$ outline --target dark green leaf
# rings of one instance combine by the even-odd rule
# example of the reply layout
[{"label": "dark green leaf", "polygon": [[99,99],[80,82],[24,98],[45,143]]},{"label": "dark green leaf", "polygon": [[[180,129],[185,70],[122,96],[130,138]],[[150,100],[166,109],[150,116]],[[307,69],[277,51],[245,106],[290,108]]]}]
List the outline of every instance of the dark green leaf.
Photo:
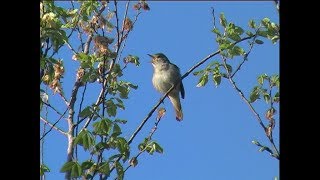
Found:
[{"label": "dark green leaf", "polygon": [[228,50],[230,51],[228,51],[231,57],[232,59],[234,55],[235,56],[244,55],[245,53],[245,51],[241,48],[239,46],[235,46],[231,49]]},{"label": "dark green leaf", "polygon": [[80,112],[79,115],[80,118],[85,118],[91,115],[92,115],[91,107],[89,106],[88,106]]},{"label": "dark green leaf", "polygon": [[222,14],[221,12],[220,17],[220,24],[224,27],[228,26],[227,25],[227,21],[223,12]]},{"label": "dark green leaf", "polygon": [[227,70],[230,74],[232,71],[232,66],[228,64],[226,64]]},{"label": "dark green leaf", "polygon": [[127,99],[128,98],[129,90],[127,87],[122,86],[118,86],[118,89],[116,90],[118,90],[120,94],[119,93],[120,98],[125,99]]},{"label": "dark green leaf", "polygon": [[109,116],[114,116],[112,117],[116,116],[117,110],[116,112],[117,108],[117,107],[112,100],[109,99],[106,103],[107,111],[107,112]]},{"label": "dark green leaf", "polygon": [[77,177],[81,176],[82,172],[82,169],[78,162],[75,162],[73,166],[72,165],[71,173],[71,177]]},{"label": "dark green leaf", "polygon": [[199,81],[196,87],[201,87],[206,85],[208,81],[208,73],[205,73],[199,80]]},{"label": "dark green leaf", "polygon": [[108,161],[113,162],[114,162],[114,160],[122,156],[121,154],[118,154],[114,155],[110,157],[109,157]]},{"label": "dark green leaf", "polygon": [[250,102],[252,103],[256,101],[256,100],[260,98],[260,94],[261,88],[257,86],[255,86],[250,95]]},{"label": "dark green leaf", "polygon": [[118,136],[122,133],[121,130],[121,129],[118,124],[114,123],[113,127],[113,131],[112,136]]},{"label": "dark green leaf", "polygon": [[86,160],[88,161],[84,161],[81,165],[81,168],[84,170],[90,169],[94,163],[94,162],[90,160]]},{"label": "dark green leaf", "polygon": [[255,43],[259,44],[263,44],[264,42],[258,39],[257,40],[256,38]]},{"label": "dark green leaf", "polygon": [[108,119],[101,119],[103,120],[94,123],[93,125],[94,129],[94,133],[98,134],[99,135],[106,135],[104,136],[108,135],[111,129],[112,122]]},{"label": "dark green leaf", "polygon": [[249,27],[254,28],[256,28],[256,25],[254,21],[252,20],[250,20],[249,23]]},{"label": "dark green leaf", "polygon": [[138,85],[135,85],[131,83],[127,83],[129,87],[134,88],[132,89],[137,89],[138,87]]},{"label": "dark green leaf", "polygon": [[238,34],[234,33],[230,33],[229,35],[228,33],[228,37],[233,40],[236,41],[242,40],[241,39],[241,38]]},{"label": "dark green leaf", "polygon": [[221,81],[221,74],[213,74],[213,79],[215,86],[216,86],[220,85]]},{"label": "dark green leaf", "polygon": [[115,164],[116,169],[118,177],[116,178],[119,180],[123,180],[124,176],[124,173],[123,166],[117,161]]},{"label": "dark green leaf", "polygon": [[98,172],[102,173],[106,175],[109,175],[110,171],[110,169],[109,162],[108,161],[101,163],[101,164],[98,169]]},{"label": "dark green leaf", "polygon": [[70,171],[72,168],[76,163],[77,162],[71,161],[70,162],[66,162],[60,170],[60,172],[63,172],[61,173],[65,172]]},{"label": "dark green leaf", "polygon": [[50,172],[50,170],[45,164],[41,164],[40,167],[40,176],[41,176],[46,172]]}]

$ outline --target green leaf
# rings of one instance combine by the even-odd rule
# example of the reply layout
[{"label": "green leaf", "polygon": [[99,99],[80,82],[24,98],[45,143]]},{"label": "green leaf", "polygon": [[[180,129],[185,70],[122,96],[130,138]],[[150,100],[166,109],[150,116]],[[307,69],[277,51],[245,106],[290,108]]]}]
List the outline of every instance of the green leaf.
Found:
[{"label": "green leaf", "polygon": [[266,31],[262,31],[261,30],[257,31],[257,33],[258,35],[266,38],[268,36],[268,32]]},{"label": "green leaf", "polygon": [[85,118],[91,115],[92,115],[91,107],[89,106],[88,106],[80,112],[79,115],[80,118]]},{"label": "green leaf", "polygon": [[72,167],[77,163],[73,161],[69,161],[71,162],[66,162],[62,167],[60,170],[60,172],[64,173],[63,172],[71,171]]},{"label": "green leaf", "polygon": [[242,35],[244,32],[244,30],[240,27],[239,26],[235,26],[235,33],[239,34],[237,35]]},{"label": "green leaf", "polygon": [[124,176],[124,172],[123,167],[117,160],[115,164],[115,165],[118,177],[116,178],[119,180],[123,180]]},{"label": "green leaf", "polygon": [[125,162],[129,157],[130,153],[129,149],[130,149],[128,144],[126,140],[122,137],[117,137],[116,144],[119,151],[123,156],[123,162]]},{"label": "green leaf", "polygon": [[256,28],[256,25],[254,21],[252,20],[250,20],[249,23],[249,27],[254,28]]},{"label": "green leaf", "polygon": [[84,150],[87,150],[93,146],[95,142],[95,140],[91,133],[86,129],[82,130],[74,140],[74,145],[80,144],[79,145],[83,146]]},{"label": "green leaf", "polygon": [[248,31],[246,31],[246,34],[249,36],[253,36],[254,34],[252,32]]},{"label": "green leaf", "polygon": [[102,173],[106,175],[109,175],[110,171],[110,169],[109,162],[108,161],[101,163],[101,164],[98,169],[98,172]]},{"label": "green leaf", "polygon": [[113,162],[114,162],[114,160],[122,156],[121,154],[116,154],[114,155],[110,157],[109,157],[108,161]]},{"label": "green leaf", "polygon": [[113,131],[112,136],[116,136],[115,137],[120,135],[122,133],[121,130],[121,129],[118,124],[114,123],[113,126]]},{"label": "green leaf", "polygon": [[234,46],[231,50],[230,48],[228,52],[230,55],[232,59],[234,56],[244,55],[245,53],[244,49],[243,49],[238,46]]},{"label": "green leaf", "polygon": [[96,122],[93,124],[94,130],[93,132],[98,135],[103,135],[107,136],[110,132],[112,123],[109,119],[103,119],[100,121]]},{"label": "green leaf", "polygon": [[218,35],[219,36],[221,36],[221,34],[217,28],[215,28],[211,31],[214,33]]},{"label": "green leaf", "polygon": [[259,152],[262,152],[268,148],[264,147],[261,147],[259,150]]},{"label": "green leaf", "polygon": [[154,147],[156,152],[161,153],[163,153],[163,149],[158,143],[154,142]]},{"label": "green leaf", "polygon": [[267,74],[263,74],[259,76],[258,79],[257,79],[259,84],[262,85],[263,85],[264,80],[269,77],[268,76]]},{"label": "green leaf", "polygon": [[274,44],[281,38],[277,35],[275,35],[275,36],[271,38],[272,43]]},{"label": "green leaf", "polygon": [[218,74],[213,74],[213,80],[216,87],[219,85],[220,85],[221,81],[221,74],[220,73]]},{"label": "green leaf", "polygon": [[81,168],[84,170],[90,169],[94,164],[95,163],[91,160],[86,160],[88,161],[84,161],[81,165]]},{"label": "green leaf", "polygon": [[199,80],[198,85],[197,83],[196,87],[201,87],[206,85],[208,81],[208,73],[205,73]]},{"label": "green leaf", "polygon": [[270,95],[266,93],[263,95],[265,102],[266,100],[267,105],[270,101]]},{"label": "green leaf", "polygon": [[257,141],[253,140],[252,143],[258,146],[260,146],[260,143]]},{"label": "green leaf", "polygon": [[270,79],[271,85],[272,87],[275,86],[279,87],[279,81],[280,83],[279,76],[280,75],[272,75]]},{"label": "green leaf", "polygon": [[256,100],[260,98],[260,94],[261,88],[259,86],[255,86],[257,87],[254,87],[250,95],[250,102],[252,103],[256,101]]},{"label": "green leaf", "polygon": [[50,172],[50,170],[45,164],[41,164],[40,167],[40,176],[44,175],[45,172]]},{"label": "green leaf", "polygon": [[111,116],[115,117],[117,112],[117,107],[112,100],[108,99],[110,100],[107,100],[106,104],[107,110],[108,115]]},{"label": "green leaf", "polygon": [[129,90],[127,87],[122,86],[118,86],[118,89],[116,90],[118,90],[120,94],[119,93],[120,98],[125,99],[127,99],[128,98]]},{"label": "green leaf", "polygon": [[124,58],[124,62],[127,63],[133,63],[137,66],[139,66],[140,65],[139,58],[138,56],[130,55],[128,55],[128,56]]},{"label": "green leaf", "polygon": [[232,71],[232,66],[228,64],[226,64],[227,70],[230,74]]},{"label": "green leaf", "polygon": [[264,42],[258,39],[257,40],[256,38],[255,43],[259,44],[263,44]]},{"label": "green leaf", "polygon": [[270,19],[268,18],[263,18],[265,19],[261,20],[261,23],[266,27],[268,27],[268,24],[270,24]]},{"label": "green leaf", "polygon": [[202,75],[204,72],[204,70],[199,70],[201,71],[197,71],[192,74],[196,76],[198,75]]},{"label": "green leaf", "polygon": [[241,38],[238,34],[234,33],[230,33],[229,35],[228,33],[228,37],[233,40],[236,41],[242,40],[241,39]]},{"label": "green leaf", "polygon": [[228,26],[227,25],[227,21],[223,12],[222,14],[221,12],[220,17],[220,24],[224,27]]},{"label": "green leaf", "polygon": [[73,166],[72,165],[71,173],[71,177],[77,177],[81,176],[82,172],[82,169],[78,162],[75,162]]}]

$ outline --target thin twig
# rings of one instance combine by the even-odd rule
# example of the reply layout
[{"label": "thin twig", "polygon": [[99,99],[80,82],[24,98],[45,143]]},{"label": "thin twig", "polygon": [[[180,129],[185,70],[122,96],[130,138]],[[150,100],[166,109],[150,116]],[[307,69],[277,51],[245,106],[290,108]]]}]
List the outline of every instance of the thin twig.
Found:
[{"label": "thin twig", "polygon": [[45,105],[53,109],[56,113],[60,115],[60,116],[64,114],[61,113],[56,109],[48,103],[42,101]]},{"label": "thin twig", "polygon": [[231,76],[232,79],[236,73],[240,70],[245,61],[247,61],[247,59],[253,48],[253,47],[255,40],[256,39],[258,34],[257,35],[257,30],[258,32],[260,28],[257,28],[256,32],[255,30],[255,35],[253,37],[252,42],[250,42],[250,46],[248,51],[244,56],[243,60],[242,61],[238,66],[234,72]]},{"label": "thin twig", "polygon": [[[79,114],[82,110],[82,107],[84,99],[85,91],[86,93],[87,84],[85,84],[84,89],[82,93],[81,99],[79,107]],[[79,129],[78,125],[80,120],[80,116],[78,114],[77,123],[75,126],[76,130],[75,128],[75,136],[78,136],[78,131],[79,133],[78,129]],[[75,155],[77,159],[78,156],[78,146],[75,146]]]},{"label": "thin twig", "polygon": [[118,11],[117,6],[117,2],[118,1],[114,0],[115,11],[116,23],[117,37],[117,47],[116,45],[117,48],[116,50],[117,52],[120,47],[120,35],[119,24]]},{"label": "thin twig", "polygon": [[[233,87],[238,93],[243,101],[247,104],[249,108],[256,118],[258,122],[263,129],[265,133],[267,132],[267,128],[266,127],[263,123],[261,118],[260,117],[260,116],[253,107],[249,101],[244,95],[242,91],[240,90],[231,76],[230,72],[227,70],[227,71],[228,79],[231,84]],[[274,143],[273,142],[272,138],[271,138],[267,135],[268,138],[272,145],[275,147]],[[227,69],[226,61],[225,57],[223,57],[224,68],[225,67]],[[278,156],[272,156],[278,159],[280,159],[280,157]],[[274,154],[273,152],[272,154]]]},{"label": "thin twig", "polygon": [[[151,130],[148,137],[147,137],[149,141],[151,140],[153,135],[156,131],[158,127],[158,125],[162,117],[159,117],[156,121],[154,126]],[[139,151],[139,153],[135,156],[133,157],[137,159],[144,151],[145,153],[145,149],[141,151]],[[131,167],[133,166],[131,164],[125,168],[124,172],[125,172]]]},{"label": "thin twig", "polygon": [[54,125],[44,118],[42,117],[39,118],[44,122],[44,123],[48,125],[54,129],[58,131],[64,135],[68,134],[66,132],[59,128],[55,125]]},{"label": "thin twig", "polygon": [[55,126],[62,118],[68,110],[70,108],[68,108],[64,111],[63,115],[62,113],[61,115],[57,121],[53,124],[52,123],[52,127],[39,139],[42,140]]}]

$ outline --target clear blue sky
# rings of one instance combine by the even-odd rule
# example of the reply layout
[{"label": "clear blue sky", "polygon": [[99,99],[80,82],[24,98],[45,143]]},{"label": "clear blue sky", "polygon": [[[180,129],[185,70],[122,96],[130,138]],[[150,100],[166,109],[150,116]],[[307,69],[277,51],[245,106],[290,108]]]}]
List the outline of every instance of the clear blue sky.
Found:
[{"label": "clear blue sky", "polygon": [[[224,78],[219,88],[215,87],[211,79],[205,87],[197,88],[198,77],[191,74],[183,80],[186,95],[182,103],[184,118],[182,122],[176,122],[173,109],[169,100],[165,100],[165,104],[160,106],[167,108],[166,115],[161,121],[157,131],[153,137],[164,149],[164,153],[151,155],[144,153],[138,158],[139,164],[134,168],[130,168],[125,175],[125,179],[180,180],[210,179],[229,180],[269,180],[279,175],[279,161],[270,157],[267,152],[259,153],[257,147],[250,142],[256,140],[263,144],[269,145],[262,129],[249,109],[229,83]],[[141,121],[158,101],[161,96],[153,87],[151,81],[153,71],[148,54],[153,54],[159,52],[166,54],[169,59],[178,66],[183,74],[195,64],[209,54],[217,50],[215,35],[211,32],[213,25],[212,20],[211,7],[214,7],[218,23],[219,12],[224,12],[227,19],[246,29],[249,19],[260,20],[267,16],[274,22],[279,23],[279,16],[272,1],[260,2],[232,2],[149,2],[150,11],[142,13],[129,37],[123,56],[130,54],[139,56],[141,64],[138,68],[131,65],[125,70],[124,75],[121,79],[137,84],[139,88],[131,92],[128,100],[125,100],[126,111],[118,110],[118,118],[129,120],[127,124],[122,127],[124,137],[128,139]],[[265,43],[259,46],[255,46],[247,62],[235,78],[237,85],[241,88],[245,95],[249,94],[253,86],[257,84],[256,77],[264,72],[270,75],[279,73],[279,44],[273,45],[267,40],[263,39]],[[64,174],[58,172],[66,160],[67,139],[57,132],[53,130],[46,138],[45,144],[44,161],[52,171],[46,175],[47,180],[64,179]],[[67,99],[69,99],[75,78],[74,74],[79,63],[71,59],[72,54],[65,49],[57,56],[64,60],[66,72],[63,86]],[[149,132],[154,124],[156,115],[154,114],[131,145],[132,155],[138,153],[137,146]],[[87,90],[86,104],[90,104],[96,101],[99,85],[90,85]],[[58,97],[48,100],[62,112],[66,109]],[[266,102],[255,103],[260,116],[264,118],[264,111],[267,107]],[[279,142],[278,129],[278,113],[276,117],[277,122],[274,137],[277,146]],[[57,126],[66,129],[66,120],[61,120]],[[213,60],[221,60],[218,56],[199,67],[203,68]],[[57,117],[49,113],[49,118],[52,122],[56,121]],[[237,64],[237,60],[232,60],[234,64]],[[123,2],[118,2],[123,6]],[[80,88],[80,93],[84,90]],[[49,95],[53,94],[49,90]]]}]

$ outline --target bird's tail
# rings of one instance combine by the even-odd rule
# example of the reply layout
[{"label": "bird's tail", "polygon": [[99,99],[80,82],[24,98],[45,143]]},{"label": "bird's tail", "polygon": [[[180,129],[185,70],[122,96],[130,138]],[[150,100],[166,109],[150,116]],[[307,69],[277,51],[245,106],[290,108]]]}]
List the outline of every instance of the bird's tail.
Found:
[{"label": "bird's tail", "polygon": [[178,121],[182,121],[183,117],[183,114],[180,101],[179,94],[175,95],[177,96],[168,96],[172,103],[175,110],[176,116],[176,120]]}]

